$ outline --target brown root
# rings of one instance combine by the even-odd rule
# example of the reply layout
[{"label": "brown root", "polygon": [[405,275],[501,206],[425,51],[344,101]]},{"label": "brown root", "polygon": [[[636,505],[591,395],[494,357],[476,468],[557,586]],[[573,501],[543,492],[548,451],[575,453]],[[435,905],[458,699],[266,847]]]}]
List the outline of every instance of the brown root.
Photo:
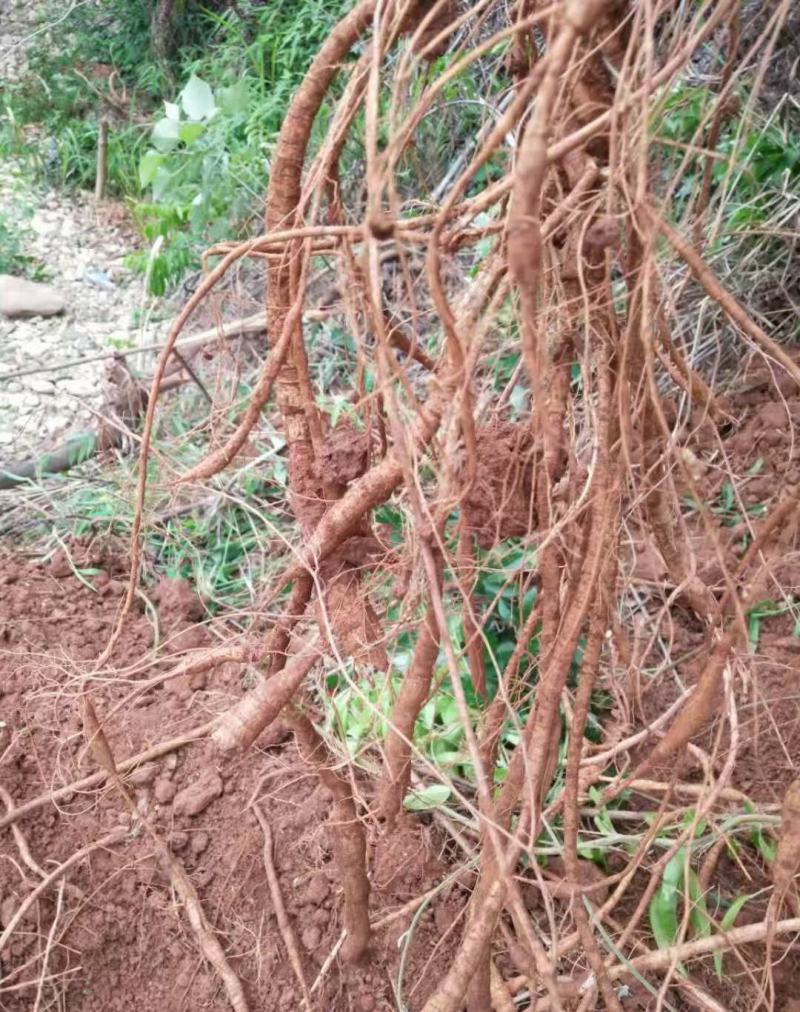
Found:
[{"label": "brown root", "polygon": [[335,762],[329,750],[309,719],[299,709],[287,707],[282,717],[292,729],[302,758],[318,775],[321,783],[331,792],[334,800],[330,823],[331,829],[330,839],[344,894],[344,925],[346,936],[342,949],[342,958],[349,963],[357,963],[365,953],[371,937],[368,906],[370,887],[366,869],[366,840],[364,830],[356,811],[355,803],[348,780],[335,770]]}]

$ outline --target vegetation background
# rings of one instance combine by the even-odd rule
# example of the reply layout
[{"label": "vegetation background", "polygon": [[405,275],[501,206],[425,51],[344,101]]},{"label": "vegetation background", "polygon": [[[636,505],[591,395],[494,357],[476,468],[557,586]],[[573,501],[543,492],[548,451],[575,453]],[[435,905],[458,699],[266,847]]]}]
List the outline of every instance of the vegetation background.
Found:
[{"label": "vegetation background", "polygon": [[[306,366],[318,486],[299,484],[286,399],[263,406],[263,334],[264,276],[280,257],[264,236],[264,200],[291,104],[317,54],[355,5],[348,0],[206,2],[105,0],[43,9],[24,77],[1,86],[0,150],[52,187],[94,189],[102,133],[107,130],[106,199],[123,204],[139,236],[126,261],[159,313],[170,320],[213,276],[220,282],[196,322],[245,337],[236,350],[189,358],[179,386],[146,407],[153,357],[130,363],[137,396],[116,410],[131,438],[112,447],[103,430],[69,441],[62,466],[49,455],[2,497],[2,529],[40,561],[61,561],[89,593],[102,566],[82,551],[95,542],[140,547],[130,594],[154,628],[151,663],[162,678],[186,676],[185,659],[164,676],[157,601],[163,581],[187,580],[203,603],[198,620],[238,675],[208,703],[216,718],[240,695],[290,674],[302,708],[288,713],[302,757],[364,830],[349,857],[409,815],[437,834],[449,869],[433,888],[436,901],[468,870],[459,914],[485,932],[483,951],[445,927],[439,976],[404,1003],[405,958],[418,923],[412,919],[388,991],[396,1009],[621,1008],[635,991],[641,1008],[774,1008],[797,1012],[787,988],[768,982],[772,939],[797,929],[795,879],[800,861],[793,710],[767,730],[748,727],[747,693],[761,654],[777,638],[794,696],[800,612],[794,437],[800,280],[800,95],[796,75],[800,18],[787,4],[609,4],[620,23],[645,23],[662,68],[674,56],[676,68],[632,113],[616,88],[623,65],[605,57],[622,138],[586,151],[602,168],[582,193],[567,169],[552,170],[539,211],[554,215],[536,311],[511,293],[525,288],[525,271],[502,244],[520,155],[518,96],[540,60],[546,68],[566,14],[517,39],[508,18],[535,17],[541,3],[409,4],[463,18],[456,33],[411,66],[387,42],[381,87],[357,89],[369,52],[369,24],[347,51],[312,123],[305,166],[325,157],[347,109],[335,184],[305,206],[316,247],[291,247],[302,262]],[[292,560],[318,561],[328,529],[305,500],[344,503],[367,471],[401,457],[401,478],[348,532],[352,554],[303,577]],[[666,223],[635,271],[610,239],[601,298],[568,259],[609,207],[631,258],[644,213],[631,195],[643,178]],[[575,339],[547,362],[557,404],[548,422],[524,343],[533,316],[556,345],[567,321],[582,335],[579,301],[595,335],[610,327],[608,361]],[[559,642],[566,644],[563,676],[554,695],[538,806],[549,813],[527,840],[527,756]],[[736,779],[737,704],[750,734],[779,766],[772,794]],[[533,914],[491,892],[501,861],[497,832],[520,848],[509,879],[541,893]],[[436,255],[418,239],[460,184],[456,208],[482,206]],[[40,276],[12,220],[0,217],[0,272]],[[408,234],[404,255],[357,264],[365,220],[380,240]],[[601,534],[616,569],[575,618]],[[430,452],[418,436],[441,384],[454,410]],[[689,694],[700,717],[674,748],[657,739]],[[628,876],[636,885],[615,914],[601,919],[598,874],[606,891]],[[282,941],[299,964],[297,1002],[310,1002],[307,954],[282,924]],[[359,936],[357,890],[341,861],[347,938]],[[376,155],[391,157],[378,208],[397,217],[383,236],[375,220]],[[469,333],[457,383],[447,371],[453,326]],[[478,292],[492,270],[501,279],[471,317],[458,296]],[[642,340],[641,374],[621,380],[623,359]],[[254,423],[220,466],[209,467],[246,418]],[[598,489],[592,476],[619,453],[619,478]],[[647,56],[632,47],[631,81],[647,82]],[[63,695],[77,708],[86,686],[73,670]],[[566,133],[569,103],[556,88],[562,114],[542,129]],[[789,400],[785,420],[768,426],[762,412]],[[578,937],[569,965],[559,960],[557,940]],[[352,600],[364,608],[343,634],[338,625]],[[410,141],[395,147],[413,113],[422,107]],[[605,494],[615,535],[596,516]],[[105,685],[107,651],[91,677]],[[650,271],[646,296],[630,278]],[[273,646],[253,665],[254,641]],[[689,44],[719,14],[718,29]]]}]

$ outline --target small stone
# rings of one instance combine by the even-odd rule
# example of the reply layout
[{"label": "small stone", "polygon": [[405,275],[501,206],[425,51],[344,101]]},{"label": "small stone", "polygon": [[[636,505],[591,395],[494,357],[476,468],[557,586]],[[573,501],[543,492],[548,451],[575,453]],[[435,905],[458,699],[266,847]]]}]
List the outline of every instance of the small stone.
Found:
[{"label": "small stone", "polygon": [[203,671],[197,671],[188,676],[188,685],[191,690],[196,691],[202,690],[205,688],[207,680],[207,672]]},{"label": "small stone", "polygon": [[154,785],[154,796],[157,802],[161,804],[167,804],[174,798],[177,792],[177,788],[172,781],[164,778],[159,778]]},{"label": "small stone", "polygon": [[50,343],[36,336],[28,337],[24,342],[24,348],[26,355],[30,358],[41,359],[42,357],[51,353],[53,349]]},{"label": "small stone", "polygon": [[192,877],[195,885],[201,888],[206,887],[213,878],[215,874],[214,868],[210,866],[204,866],[195,870]]},{"label": "small stone", "polygon": [[137,786],[144,786],[153,782],[157,774],[158,768],[155,763],[146,763],[135,769],[130,775],[131,782]]},{"label": "small stone", "polygon": [[322,936],[320,929],[316,925],[312,925],[305,928],[302,932],[301,938],[303,945],[307,950],[312,951],[316,949],[320,944]]},{"label": "small stone", "polygon": [[305,891],[305,902],[309,904],[318,905],[322,904],[328,896],[330,892],[330,885],[325,875],[321,872],[317,872],[312,877]]},{"label": "small stone", "polygon": [[180,700],[186,700],[190,698],[191,694],[187,676],[181,675],[167,681],[163,687],[166,693],[175,697]]},{"label": "small stone", "polygon": [[7,895],[0,904],[0,926],[5,927],[9,924],[17,908],[18,902],[13,895]]},{"label": "small stone", "polygon": [[56,231],[59,226],[59,222],[49,215],[45,215],[40,211],[36,211],[32,217],[30,223],[32,230],[41,236],[48,235]]},{"label": "small stone", "polygon": [[59,292],[50,286],[3,274],[0,278],[0,314],[10,318],[24,318],[36,316],[53,316],[64,312],[65,300]]},{"label": "small stone", "polygon": [[73,573],[73,569],[69,559],[63,549],[58,549],[51,559],[49,570],[50,575],[56,578],[63,578],[69,576]]},{"label": "small stone", "polygon": [[205,832],[199,832],[191,835],[190,848],[193,854],[198,856],[205,852],[209,844],[209,835]]},{"label": "small stone", "polygon": [[98,386],[97,381],[92,381],[88,379],[74,378],[67,378],[61,380],[58,384],[59,391],[64,391],[73,396],[83,398],[88,397],[96,393]]},{"label": "small stone", "polygon": [[189,841],[189,837],[187,833],[182,831],[174,831],[169,838],[169,842],[170,848],[174,851],[178,851],[184,849]]},{"label": "small stone", "polygon": [[176,815],[183,815],[192,816],[202,813],[223,791],[223,781],[217,773],[209,771],[177,794],[173,806],[173,810]]}]

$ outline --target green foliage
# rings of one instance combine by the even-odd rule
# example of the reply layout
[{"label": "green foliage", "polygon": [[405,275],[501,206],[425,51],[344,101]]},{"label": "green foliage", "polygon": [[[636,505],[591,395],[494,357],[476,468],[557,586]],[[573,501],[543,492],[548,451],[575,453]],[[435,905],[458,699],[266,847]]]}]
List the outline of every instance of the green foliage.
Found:
[{"label": "green foliage", "polygon": [[[8,139],[16,153],[29,158],[37,170],[50,182],[88,187],[94,183],[98,122],[101,114],[109,111],[101,96],[108,93],[107,79],[112,70],[116,71],[117,92],[127,89],[131,106],[138,110],[149,105],[167,83],[167,76],[157,67],[150,46],[150,18],[156,0],[143,0],[132,4],[124,0],[106,0],[101,4],[74,4],[66,18],[60,9],[44,7],[41,15],[41,30],[28,51],[28,73],[18,82],[2,86],[1,92],[7,119],[14,128]],[[109,131],[108,193],[125,195],[133,191],[136,148],[141,142],[143,130],[126,124],[113,122]],[[35,125],[34,135],[23,128]]]},{"label": "green foliage", "polygon": [[42,268],[35,259],[24,253],[25,219],[25,211],[20,208],[13,222],[6,213],[0,210],[0,274],[7,274],[24,275],[39,281],[43,276]]},{"label": "green foliage", "polygon": [[434,783],[425,787],[410,791],[404,801],[404,806],[406,810],[419,812],[431,810],[443,806],[448,800],[453,792],[446,784]]},{"label": "green foliage", "polygon": [[[150,27],[156,0],[107,0],[102,4],[79,4],[59,23],[57,40],[51,29],[40,34],[30,52],[30,74],[18,84],[4,87],[2,95],[7,111],[3,141],[12,152],[30,157],[35,168],[51,182],[89,188],[94,185],[99,118],[109,111],[101,96],[108,92],[107,79],[113,69],[117,94],[124,88],[133,117],[127,123],[115,114],[109,128],[107,193],[129,198],[148,245],[161,236],[161,247],[150,268],[150,289],[161,295],[199,261],[200,250],[214,241],[243,236],[253,215],[259,213],[268,176],[270,153],[292,94],[329,30],[349,6],[348,0],[303,0],[295,4],[227,4],[186,0],[180,4],[171,54],[166,64],[154,50]],[[151,258],[149,248],[132,256],[129,264],[145,273]],[[26,126],[35,123],[40,141],[32,146]]]},{"label": "green foliage", "polygon": [[[734,527],[744,521],[748,515],[755,517],[763,516],[766,511],[766,505],[762,503],[753,504],[742,509],[735,486],[728,480],[723,485],[716,499],[708,507],[724,526]],[[691,496],[686,494],[682,499],[691,512],[700,511],[704,506]],[[750,474],[758,473],[756,469],[751,469]]]},{"label": "green foliage", "polygon": [[[490,697],[497,689],[497,671],[502,671],[514,651],[520,631],[534,606],[538,596],[538,589],[530,578],[537,567],[536,551],[511,541],[507,541],[480,560],[481,566],[474,593],[475,605],[480,612],[489,616],[484,626],[487,687]],[[533,671],[539,647],[538,626],[520,663],[520,677],[525,680]],[[523,593],[520,580],[526,578],[529,585]],[[464,642],[463,628],[458,629],[458,642]]]},{"label": "green foliage", "polygon": [[667,948],[674,943],[678,936],[679,929],[678,908],[681,897],[684,876],[685,854],[681,849],[666,865],[658,888],[651,899],[648,909],[650,925],[658,948]]},{"label": "green foliage", "polygon": [[[164,102],[165,115],[155,122],[150,135],[150,144],[141,155],[137,172],[140,187],[148,193],[148,200],[138,205],[135,212],[144,236],[152,243],[159,235],[163,241],[160,251],[153,261],[150,282],[151,292],[159,295],[194,262],[201,247],[226,238],[248,218],[260,185],[255,169],[262,164],[258,151],[262,139],[248,136],[246,120],[249,102],[247,81],[213,90],[203,79],[193,74],[174,102]],[[130,258],[129,264],[141,270],[145,269],[149,255],[144,253]]]},{"label": "green foliage", "polygon": [[[697,874],[688,863],[686,847],[681,847],[666,865],[658,888],[651,900],[648,909],[651,930],[659,948],[667,948],[677,941],[680,927],[680,908],[684,902],[689,904],[689,932],[696,937],[709,937],[713,931],[713,924],[707,908],[706,898],[701,891]],[[697,826],[696,835],[700,833],[702,826]]]},{"label": "green foliage", "polygon": [[[140,151],[137,172],[139,185],[148,198],[135,209],[145,237],[152,243],[158,235],[164,240],[151,268],[150,290],[161,295],[191,266],[196,265],[201,249],[223,239],[243,237],[252,216],[260,211],[267,179],[269,154],[293,92],[317,50],[346,6],[343,0],[306,0],[290,7],[272,4],[251,10],[244,21],[228,10],[223,16],[207,12],[206,26],[215,34],[215,47],[185,63],[185,83],[173,101],[164,101],[163,114],[153,123],[147,148]],[[134,268],[144,271],[150,256],[146,250],[128,261]]]},{"label": "green foliage", "polygon": [[[711,174],[712,187],[719,187],[728,176],[732,181],[732,191],[725,207],[727,227],[731,229],[749,227],[764,218],[771,194],[800,182],[800,138],[772,118],[759,126],[743,122],[740,114],[724,118]],[[659,117],[657,135],[682,145],[697,143],[697,133],[702,123],[708,131],[716,97],[708,88],[684,85],[671,92]],[[690,157],[687,169],[682,175],[676,196],[682,204],[697,194],[705,166],[705,155],[699,154]],[[674,163],[683,158],[684,151],[674,151],[669,160]],[[740,104],[745,105],[747,95],[742,94]],[[704,139],[701,130],[700,147]]]},{"label": "green foliage", "polygon": [[795,636],[800,636],[800,610],[794,598],[790,597],[787,601],[779,603],[771,599],[766,599],[759,602],[747,613],[748,627],[748,640],[751,651],[755,651],[759,644],[762,622],[767,619],[790,613],[796,621],[793,632]]},{"label": "green foliage", "polygon": [[[736,918],[747,901],[755,897],[749,894],[742,894],[733,901],[723,916],[720,922],[720,932],[724,933],[730,930],[735,924]],[[714,954],[713,959],[716,975],[721,980],[723,976],[723,952],[718,952]]]},{"label": "green foliage", "polygon": [[[791,295],[785,303],[785,311],[775,313],[775,278],[791,265],[795,250],[786,227],[796,214],[800,179],[800,125],[796,110],[789,103],[767,113],[758,105],[748,108],[749,94],[743,89],[722,121],[711,164],[708,221],[714,235],[704,254],[718,266],[727,283],[764,311],[774,315],[776,325],[773,335],[789,340],[797,337],[797,318],[791,311]],[[653,123],[655,137],[667,142],[661,149],[662,183],[672,191],[671,212],[676,220],[692,215],[701,192],[708,156],[705,150],[717,96],[708,88],[683,85],[671,91]]]}]

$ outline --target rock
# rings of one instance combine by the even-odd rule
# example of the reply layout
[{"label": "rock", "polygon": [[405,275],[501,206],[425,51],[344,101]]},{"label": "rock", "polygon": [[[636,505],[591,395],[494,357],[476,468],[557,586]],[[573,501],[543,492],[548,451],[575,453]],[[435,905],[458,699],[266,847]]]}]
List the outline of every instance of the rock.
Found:
[{"label": "rock", "polygon": [[36,211],[32,217],[30,224],[33,231],[42,236],[51,234],[57,230],[60,224],[58,220],[40,211]]},{"label": "rock", "polygon": [[197,780],[178,793],[173,804],[173,810],[176,815],[194,816],[205,810],[223,791],[223,781],[217,773],[208,771]]},{"label": "rock", "polygon": [[305,891],[305,902],[317,906],[323,903],[330,893],[330,885],[325,875],[321,872],[316,872],[312,877]]},{"label": "rock", "polygon": [[161,804],[165,804],[169,802],[175,797],[177,790],[174,784],[169,779],[161,778],[156,781],[154,788],[154,796],[157,802]]},{"label": "rock", "polygon": [[135,769],[130,775],[131,782],[137,786],[144,786],[153,782],[157,774],[158,768],[155,763],[147,763]]},{"label": "rock", "polygon": [[53,394],[55,391],[55,385],[50,381],[38,376],[34,376],[30,378],[29,383],[30,388],[35,392],[41,394]]},{"label": "rock", "polygon": [[312,925],[305,928],[302,932],[301,938],[303,945],[308,951],[312,951],[318,947],[321,941],[322,934],[318,926]]},{"label": "rock", "polygon": [[210,866],[203,866],[196,869],[192,876],[194,884],[203,889],[213,878],[215,874],[215,869]]},{"label": "rock", "polygon": [[64,312],[65,300],[59,292],[50,286],[7,275],[0,275],[0,314],[10,318],[24,318],[36,316],[53,316]]},{"label": "rock", "polygon": [[9,924],[17,908],[18,902],[13,895],[7,895],[0,904],[0,926],[5,927]]},{"label": "rock", "polygon": [[193,854],[198,856],[205,852],[209,844],[209,835],[205,832],[199,832],[192,835],[190,843],[190,848]]},{"label": "rock", "polygon": [[50,575],[56,578],[63,578],[69,576],[73,573],[73,568],[67,555],[63,549],[58,549],[51,559],[49,570]]},{"label": "rock", "polygon": [[58,381],[58,389],[77,397],[88,397],[95,393],[97,388],[97,382],[87,378],[73,377],[69,377]]},{"label": "rock", "polygon": [[[47,355],[51,355],[53,350],[53,342],[41,338],[35,334],[23,338],[20,334],[20,340],[25,352],[26,357],[40,359]],[[29,385],[33,385],[32,381],[29,381]]]}]

